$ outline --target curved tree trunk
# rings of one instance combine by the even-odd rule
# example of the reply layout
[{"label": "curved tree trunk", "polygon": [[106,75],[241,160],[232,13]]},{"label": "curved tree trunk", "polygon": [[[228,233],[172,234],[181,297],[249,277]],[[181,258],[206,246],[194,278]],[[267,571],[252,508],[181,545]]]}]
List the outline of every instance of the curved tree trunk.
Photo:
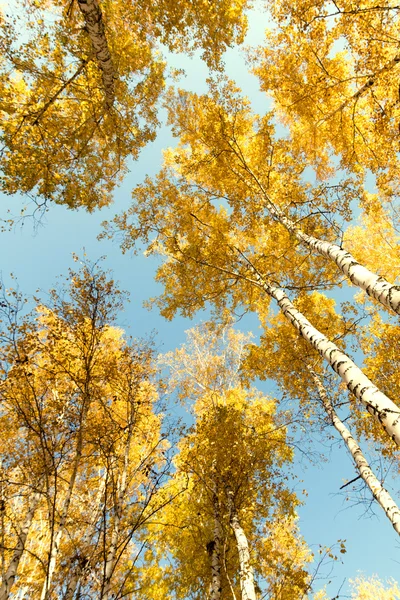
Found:
[{"label": "curved tree trunk", "polygon": [[309,370],[318,390],[319,395],[326,412],[335,428],[340,433],[352,456],[360,475],[370,490],[374,498],[381,506],[396,532],[400,535],[400,511],[396,503],[374,474],[369,465],[360,448],[352,436],[350,432],[339,418],[330,401],[323,385],[320,379],[313,369],[308,365]]},{"label": "curved tree trunk", "polygon": [[251,565],[249,548],[247,538],[244,531],[241,526],[234,501],[234,495],[232,490],[228,489],[227,493],[230,512],[230,524],[235,536],[239,556],[240,572],[240,583],[242,600],[256,600],[253,570]]},{"label": "curved tree trunk", "polygon": [[115,96],[114,84],[115,72],[105,33],[105,28],[101,9],[97,0],[78,0],[79,7],[84,17],[86,28],[96,55],[97,61],[102,73],[102,77],[107,108],[111,108],[114,102]]}]

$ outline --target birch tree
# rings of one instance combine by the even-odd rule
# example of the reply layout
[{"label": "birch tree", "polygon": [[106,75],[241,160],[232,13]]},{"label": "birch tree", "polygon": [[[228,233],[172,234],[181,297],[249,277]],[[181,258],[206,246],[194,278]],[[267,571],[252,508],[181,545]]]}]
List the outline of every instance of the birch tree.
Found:
[{"label": "birch tree", "polygon": [[346,445],[359,472],[361,477],[369,488],[374,498],[384,511],[396,532],[400,535],[400,511],[396,503],[389,493],[373,472],[364,455],[361,449],[347,428],[338,416],[329,399],[328,394],[321,380],[316,374],[312,367],[308,366],[311,375],[317,388],[319,396],[326,412],[334,427],[338,431]]},{"label": "birch tree", "polygon": [[2,115],[0,167],[3,173],[1,190],[9,195],[18,192],[32,195],[41,204],[53,201],[73,208],[84,207],[90,211],[111,203],[113,190],[127,172],[128,159],[137,159],[141,149],[155,138],[158,121],[158,105],[165,83],[166,65],[161,53],[165,47],[170,51],[190,53],[200,49],[209,68],[220,68],[221,57],[226,48],[243,40],[247,22],[244,12],[249,5],[248,0],[222,0],[212,3],[163,0],[155,5],[151,2],[136,4],[115,2],[111,5],[101,0],[79,0],[66,4],[59,1],[30,0],[26,3],[16,0],[12,13],[3,10],[0,21]]},{"label": "birch tree", "polygon": [[[324,412],[322,435],[323,439],[327,440],[326,423],[333,426],[341,437],[359,476],[368,488],[373,498],[381,507],[397,533],[399,529],[399,510],[395,501],[374,472],[354,435],[344,423],[351,419],[359,436],[365,435],[369,428],[368,421],[373,419],[360,419],[359,410],[347,412],[342,405],[347,406],[345,389],[342,385],[333,393],[331,378],[328,389],[324,383],[325,375],[321,361],[308,354],[304,341],[299,339],[281,313],[270,317],[259,346],[252,345],[242,367],[244,375],[250,378],[257,377],[274,379],[282,392],[300,403],[304,416],[311,421],[314,431],[317,427]],[[329,300],[318,294],[313,294],[311,298],[303,299],[303,303],[318,302],[319,306],[320,323],[322,327],[334,329],[334,320],[341,320],[335,312],[333,300]],[[383,448],[383,454],[396,456],[395,446],[386,444]],[[321,405],[311,404],[309,399],[315,397],[316,393]],[[379,429],[379,436],[374,437],[374,442],[383,437]],[[351,330],[351,321],[347,324],[347,335]],[[346,327],[342,327],[345,335]],[[366,420],[365,426],[360,424]]]},{"label": "birch tree", "polygon": [[[165,359],[171,368],[173,385],[178,385],[180,398],[195,402],[193,409],[196,420],[191,432],[179,443],[180,452],[176,459],[175,486],[182,486],[182,493],[160,514],[158,546],[173,554],[172,567],[160,567],[154,578],[167,582],[172,597],[204,597],[204,590],[213,599],[228,597],[256,599],[256,590],[272,594],[274,589],[289,590],[293,597],[302,597],[309,583],[305,566],[310,557],[295,527],[295,508],[298,501],[286,484],[287,477],[282,472],[285,463],[290,462],[292,453],[286,442],[286,433],[282,415],[275,414],[275,403],[252,390],[245,390],[238,385],[238,371],[245,335],[226,329],[220,339],[214,326],[206,325],[188,332],[190,342]],[[284,573],[274,568],[279,555],[279,539],[286,534],[291,567]],[[282,521],[286,523],[285,533],[278,526]]]},{"label": "birch tree", "polygon": [[[400,293],[398,287],[385,280],[381,272],[376,274],[360,263],[341,244],[333,243],[334,236],[340,235],[339,223],[335,223],[335,218],[348,218],[349,202],[353,194],[358,193],[369,211],[379,212],[379,203],[358,185],[356,179],[348,180],[337,186],[322,185],[314,190],[300,178],[303,170],[309,165],[292,140],[274,140],[275,132],[268,115],[262,119],[252,114],[247,101],[240,98],[232,84],[227,83],[219,88],[214,84],[206,97],[180,91],[175,98],[170,93],[168,106],[171,121],[180,140],[181,152],[174,151],[173,158],[170,163],[177,172],[187,178],[191,185],[221,196],[227,196],[227,200],[234,210],[240,211],[240,193],[250,199],[257,218],[267,223],[266,214],[281,225],[299,242],[312,253],[318,253],[333,263],[352,284],[359,287],[370,296],[392,311],[400,315]],[[311,234],[301,226],[308,213],[314,210],[328,216],[330,223],[314,225],[314,230],[324,232],[320,237]],[[384,223],[385,213],[381,208],[380,221]],[[338,195],[336,203],[332,201],[332,192]],[[197,121],[197,130],[193,130],[193,121]],[[210,171],[213,172],[211,186],[209,180]],[[190,157],[184,148],[190,146]],[[390,233],[398,238],[392,226]],[[191,172],[196,162],[195,175]],[[283,173],[283,163],[288,172]]]},{"label": "birch tree", "polygon": [[398,192],[398,135],[399,97],[397,80],[399,64],[397,34],[399,23],[398,7],[391,2],[375,3],[369,0],[360,5],[354,5],[348,2],[287,2],[279,0],[270,4],[271,25],[263,44],[253,55],[253,66],[266,93],[273,97],[277,115],[290,129],[295,144],[301,146],[310,161],[320,175],[332,168],[336,156],[342,169],[356,173],[365,181],[369,171],[375,174],[381,204],[390,201]]},{"label": "birch tree", "polygon": [[[385,318],[385,314],[372,314],[370,320],[362,326],[358,327],[356,334],[356,339],[365,356],[365,368],[369,377],[374,379],[381,389],[387,393],[390,390],[394,397],[398,397],[400,388],[398,375],[399,363],[396,350],[399,342],[399,327],[395,320]],[[373,421],[360,416],[360,411],[355,409],[354,421],[356,429],[358,435],[366,437],[379,447],[384,456],[390,458],[398,469],[398,457],[394,447],[387,443],[386,438]]]},{"label": "birch tree", "polygon": [[[3,463],[9,472],[3,484],[7,518],[5,523],[6,555],[7,565],[0,590],[3,599],[10,597],[13,586],[45,600],[58,597],[73,598],[75,593],[97,594],[103,598],[124,596],[130,575],[123,562],[135,554],[134,533],[166,502],[166,496],[159,500],[154,497],[168,462],[166,456],[167,444],[160,432],[160,417],[153,412],[158,393],[153,382],[152,349],[144,344],[124,342],[121,331],[113,325],[123,297],[106,273],[86,264],[80,273],[71,272],[69,290],[51,291],[52,303],[48,306],[38,304],[36,315],[29,315],[3,335],[9,342],[1,348],[5,374],[2,384],[2,421],[10,423],[15,435],[10,437],[9,459],[5,447]],[[13,534],[8,533],[11,518],[16,520]],[[19,516],[15,503],[19,497]]]},{"label": "birch tree", "polygon": [[[308,344],[326,360],[365,408],[379,420],[389,437],[399,444],[400,440],[399,410],[396,404],[376,387],[347,355],[296,308],[286,290],[301,290],[332,287],[341,282],[331,262],[326,262],[320,254],[302,250],[293,242],[292,233],[271,210],[265,210],[265,198],[254,193],[252,181],[264,181],[275,206],[291,206],[296,218],[309,209],[307,191],[313,196],[318,193],[301,182],[302,156],[289,149],[285,141],[273,143],[274,128],[267,119],[260,119],[256,131],[246,103],[232,86],[225,85],[223,98],[216,89],[214,97],[208,98],[184,94],[178,104],[174,119],[181,146],[167,156],[167,165],[154,182],[149,179],[134,191],[134,204],[128,213],[115,218],[116,234],[122,234],[122,249],[128,249],[143,239],[150,252],[167,256],[165,264],[159,268],[158,278],[164,285],[164,292],[159,301],[163,314],[170,318],[179,309],[185,315],[191,315],[210,300],[220,315],[240,309],[255,311],[261,319],[267,314],[270,299],[274,299],[283,314]],[[317,215],[308,215],[305,227],[324,232],[327,237],[332,235],[331,222],[321,219],[321,211],[346,211],[346,202],[329,208],[329,196],[309,202],[317,208]],[[247,160],[242,156],[248,156],[254,163],[250,184],[247,178]],[[230,208],[217,207],[215,203],[222,201]],[[221,146],[221,138],[231,142]],[[398,288],[389,286],[395,296]],[[270,167],[265,165],[269,155]],[[379,277],[374,277],[379,286]]]}]

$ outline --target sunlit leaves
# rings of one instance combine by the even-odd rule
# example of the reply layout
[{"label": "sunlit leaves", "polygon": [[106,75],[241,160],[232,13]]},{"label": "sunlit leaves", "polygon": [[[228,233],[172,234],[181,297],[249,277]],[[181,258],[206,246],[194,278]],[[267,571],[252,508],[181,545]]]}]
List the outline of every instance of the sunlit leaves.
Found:
[{"label": "sunlit leaves", "polygon": [[1,422],[10,429],[9,443],[2,454],[3,476],[3,496],[6,514],[2,534],[7,540],[7,549],[3,556],[6,566],[11,562],[19,543],[20,533],[30,514],[25,545],[21,550],[16,586],[40,597],[47,585],[47,598],[55,597],[55,590],[72,590],[79,586],[90,594],[105,596],[115,590],[124,590],[128,575],[121,558],[135,560],[139,551],[132,542],[133,535],[167,500],[165,493],[155,500],[155,494],[166,463],[167,442],[160,436],[161,419],[154,410],[157,399],[152,361],[152,349],[148,344],[124,341],[123,331],[115,327],[116,311],[121,308],[121,294],[107,274],[94,266],[85,264],[80,272],[71,272],[69,290],[52,290],[48,307],[38,303],[37,310],[23,319],[18,326],[3,330],[3,338],[9,341],[2,346],[3,378],[1,389],[2,407]]},{"label": "sunlit leaves", "polygon": [[279,1],[270,4],[274,21],[266,36],[265,43],[253,57],[255,70],[265,91],[275,99],[277,112],[291,132],[295,146],[302,148],[319,177],[325,178],[332,173],[336,165],[333,155],[339,156],[341,168],[365,178],[369,170],[376,174],[378,187],[384,196],[398,191],[398,125],[400,110],[398,87],[399,54],[396,33],[398,29],[398,8],[388,1],[378,5],[368,1],[356,6],[350,2],[333,3],[329,2],[283,2]]},{"label": "sunlit leaves", "polygon": [[[167,354],[166,361],[172,373],[171,385],[178,388],[181,397],[194,400],[195,423],[178,445],[179,452],[175,459],[176,471],[173,477],[174,484],[181,494],[162,512],[156,535],[157,552],[153,553],[143,573],[145,580],[151,575],[155,586],[166,584],[170,594],[176,598],[201,597],[204,590],[210,587],[212,578],[211,557],[214,547],[218,544],[222,597],[232,590],[240,597],[238,551],[231,527],[231,506],[228,497],[233,496],[239,522],[245,533],[250,548],[251,560],[259,589],[283,598],[301,598],[308,586],[309,576],[305,568],[310,559],[310,554],[297,529],[295,511],[298,501],[290,486],[290,476],[285,466],[292,460],[292,451],[286,440],[285,414],[277,414],[275,402],[254,390],[244,389],[239,383],[237,370],[244,351],[245,336],[232,330],[217,328],[209,323],[189,331],[189,341],[174,353]],[[171,566],[162,564],[166,552],[172,560]],[[145,590],[142,597],[149,598]]]},{"label": "sunlit leaves", "polygon": [[4,51],[0,77],[2,94],[0,106],[2,117],[2,152],[0,162],[4,177],[1,189],[7,193],[24,192],[39,196],[44,201],[54,201],[75,208],[83,206],[90,211],[110,203],[113,190],[127,172],[128,157],[136,159],[142,147],[154,139],[158,121],[158,102],[164,88],[165,66],[160,50],[163,43],[172,51],[190,52],[201,48],[208,65],[219,69],[222,52],[231,44],[243,41],[246,25],[244,11],[249,3],[245,0],[220,0],[216,2],[160,2],[118,3],[93,2],[104,26],[103,45],[111,61],[107,62],[110,95],[105,87],[104,69],[93,41],[78,2],[71,2],[66,6],[56,1],[39,1],[17,4],[13,15],[3,15],[0,24],[0,44]]}]

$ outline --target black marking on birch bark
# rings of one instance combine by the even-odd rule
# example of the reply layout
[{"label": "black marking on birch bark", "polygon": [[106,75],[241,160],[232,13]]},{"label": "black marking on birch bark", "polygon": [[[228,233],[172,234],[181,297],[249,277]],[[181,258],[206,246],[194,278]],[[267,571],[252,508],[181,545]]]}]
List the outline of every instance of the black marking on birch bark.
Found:
[{"label": "black marking on birch bark", "polygon": [[[343,372],[343,376],[347,374],[346,373],[352,369],[353,367],[353,366],[351,363]],[[347,359],[346,362],[348,362]]]},{"label": "black marking on birch bark", "polygon": [[355,261],[354,261],[350,263],[350,264],[347,268],[347,273],[349,278],[352,283],[354,283],[355,279],[357,278],[356,273],[350,273],[350,270],[354,267],[361,266]]},{"label": "black marking on birch bark", "polygon": [[333,361],[334,362],[332,358],[332,355],[336,352],[342,353],[341,352],[338,348],[334,348],[328,351],[329,359],[331,361],[331,365]]},{"label": "black marking on birch bark", "polygon": [[111,108],[114,102],[115,96],[114,83],[115,73],[113,64],[106,37],[103,15],[97,0],[77,0],[80,9],[84,17],[87,31],[96,55],[98,65],[102,73],[102,77],[104,88],[105,99],[107,108]]},{"label": "black marking on birch bark", "polygon": [[355,393],[355,389],[357,388],[353,387],[354,381],[353,379],[351,380],[347,383],[347,388],[353,393]]},{"label": "black marking on birch bark", "polygon": [[399,309],[400,304],[398,303],[394,303],[392,298],[393,292],[400,292],[400,286],[391,286],[388,292],[388,302],[391,308],[397,312],[400,312]]},{"label": "black marking on birch bark", "polygon": [[373,390],[374,393],[376,391],[376,387],[374,386],[366,386],[362,388],[361,389],[359,392],[359,396],[361,400],[363,396],[367,391],[372,390]]},{"label": "black marking on birch bark", "polygon": [[368,412],[374,416],[378,414],[378,419],[382,424],[382,421],[380,417],[380,413],[379,409],[370,403],[366,403],[366,405],[365,405],[368,411]]},{"label": "black marking on birch bark", "polygon": [[335,371],[338,373],[341,366],[347,363],[347,360],[342,360],[340,361],[335,363],[336,367],[335,366]]}]

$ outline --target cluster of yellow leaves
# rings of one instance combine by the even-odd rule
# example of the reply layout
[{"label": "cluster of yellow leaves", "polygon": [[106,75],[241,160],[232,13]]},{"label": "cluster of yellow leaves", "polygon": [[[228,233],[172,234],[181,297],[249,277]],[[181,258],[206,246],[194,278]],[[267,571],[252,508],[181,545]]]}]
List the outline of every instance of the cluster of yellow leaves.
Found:
[{"label": "cluster of yellow leaves", "polygon": [[[292,450],[286,442],[286,430],[282,415],[277,415],[275,402],[253,390],[245,390],[238,384],[237,370],[246,337],[232,330],[224,330],[225,340],[218,339],[212,325],[206,324],[189,331],[189,342],[165,359],[173,374],[173,384],[190,399],[194,399],[195,424],[178,445],[179,451],[175,459],[176,471],[173,477],[173,485],[180,494],[160,514],[155,550],[143,573],[144,579],[153,578],[153,586],[168,584],[167,598],[201,597],[211,584],[210,547],[213,543],[217,518],[221,539],[221,575],[222,597],[232,589],[240,596],[238,553],[230,523],[228,489],[233,493],[235,506],[250,547],[256,580],[271,593],[279,593],[276,598],[302,598],[310,579],[304,567],[310,560],[310,554],[297,529],[295,511],[298,500],[288,486],[289,477],[284,467],[292,459]],[[171,565],[163,565],[163,558],[168,553],[172,559]]]},{"label": "cluster of yellow leaves", "polygon": [[[384,583],[375,576],[367,578],[362,576],[360,576],[350,581],[352,587],[351,600],[399,600],[400,596],[400,589],[397,582],[392,579]],[[328,596],[324,590],[322,590],[312,597],[315,600],[328,600]]]},{"label": "cluster of yellow leaves", "polygon": [[20,326],[11,328],[9,345],[2,349],[4,374],[0,392],[2,401],[1,422],[10,430],[10,437],[1,454],[2,468],[3,535],[7,542],[1,554],[6,566],[11,562],[23,524],[38,492],[40,498],[28,525],[28,539],[19,564],[17,586],[26,589],[32,597],[40,597],[57,535],[62,532],[57,549],[55,573],[49,585],[48,599],[58,597],[58,592],[74,582],[95,596],[102,588],[105,565],[114,545],[124,543],[124,550],[114,556],[112,590],[125,585],[127,576],[122,558],[136,557],[136,549],[130,541],[134,533],[166,499],[153,497],[156,488],[152,470],[163,468],[166,445],[160,434],[161,421],[154,411],[157,394],[152,380],[153,372],[151,349],[143,345],[125,343],[122,330],[110,325],[119,293],[104,274],[91,272],[84,268],[83,272],[71,276],[70,300],[53,291],[53,305],[49,308],[39,304],[35,318],[27,317]]},{"label": "cluster of yellow leaves", "polygon": [[330,177],[335,167],[332,154],[340,157],[340,167],[364,177],[369,169],[376,174],[378,187],[383,195],[389,195],[398,188],[398,154],[400,107],[397,75],[400,59],[396,37],[399,23],[398,9],[389,2],[383,2],[378,6],[369,0],[356,4],[346,0],[337,5],[327,1],[310,2],[303,0],[292,2],[277,0],[270,5],[274,23],[267,33],[265,43],[253,56],[254,70],[259,77],[264,90],[274,98],[277,112],[291,132],[294,144],[305,152],[320,178]]},{"label": "cluster of yellow leaves", "polygon": [[67,4],[58,1],[30,0],[16,4],[12,14],[2,14],[0,18],[0,47],[2,51],[0,113],[2,117],[2,151],[0,165],[3,172],[2,189],[5,193],[29,192],[73,208],[83,206],[90,210],[108,204],[114,187],[126,173],[128,156],[136,159],[141,148],[154,138],[157,124],[157,104],[164,87],[165,66],[160,51],[162,43],[171,50],[191,52],[201,47],[208,65],[217,69],[226,46],[243,40],[247,23],[244,12],[250,3],[246,0],[220,0],[211,3],[205,0],[172,2],[167,0],[155,3],[146,0],[136,3],[95,1],[102,15],[107,46],[112,62],[113,106],[107,105],[101,70],[78,1]]},{"label": "cluster of yellow leaves", "polygon": [[[337,280],[336,268],[320,255],[308,252],[294,242],[287,229],[271,215],[268,206],[272,204],[283,210],[294,220],[300,220],[317,201],[320,210],[327,209],[345,215],[352,194],[350,185],[343,188],[347,191],[335,202],[330,192],[324,189],[311,190],[310,186],[302,182],[302,174],[306,166],[301,154],[292,151],[287,140],[274,141],[274,128],[270,116],[259,118],[251,114],[248,101],[242,98],[232,82],[211,83],[209,95],[200,96],[181,92],[169,101],[170,119],[180,140],[178,147],[166,154],[166,166],[154,180],[147,179],[133,191],[133,206],[107,226],[111,236],[115,230],[125,252],[142,240],[147,244],[147,253],[161,254],[165,259],[156,277],[164,285],[164,294],[157,302],[165,317],[172,318],[177,309],[190,316],[211,300],[218,314],[235,312],[239,307],[257,312],[262,316],[268,309],[269,299],[255,284],[250,264],[273,282],[302,290],[330,285]],[[317,212],[302,222],[304,231],[329,240],[335,236],[330,225]]]},{"label": "cluster of yellow leaves", "polygon": [[390,204],[382,205],[378,196],[374,194],[364,194],[364,211],[361,217],[361,224],[348,228],[344,237],[345,246],[357,259],[362,264],[391,282],[396,283],[400,278],[400,239],[399,220],[395,210],[390,210]]},{"label": "cluster of yellow leaves", "polygon": [[[175,543],[170,539],[169,547],[174,549],[175,559],[179,565],[179,574],[174,570],[170,575],[174,585],[186,585],[201,580],[203,590],[210,581],[211,572],[206,543],[213,539],[213,526],[214,502],[218,503],[224,533],[227,576],[238,586],[238,557],[229,523],[229,514],[227,490],[232,488],[241,525],[246,533],[257,578],[272,589],[279,584],[293,591],[294,579],[298,578],[303,582],[299,587],[303,593],[309,578],[303,567],[310,557],[295,528],[291,529],[290,524],[295,516],[295,507],[298,501],[285,485],[286,476],[281,472],[284,463],[291,460],[292,451],[285,443],[285,430],[274,418],[275,404],[270,400],[244,391],[239,388],[230,391],[216,399],[215,395],[207,404],[204,398],[202,411],[198,416],[194,430],[180,445],[180,452],[177,458],[177,471],[182,482],[187,481],[187,487],[180,500],[179,511],[172,504],[167,510],[183,530],[171,528],[164,533],[175,538]],[[292,566],[284,572],[273,567],[273,562],[279,563],[280,558]],[[286,515],[288,528],[278,531],[282,515]],[[276,540],[285,537],[287,547],[279,546]],[[186,583],[180,582],[182,570],[186,575]],[[179,536],[180,548],[175,550]]]},{"label": "cluster of yellow leaves", "polygon": [[241,362],[247,353],[245,346],[250,340],[252,336],[218,324],[213,322],[206,322],[202,325],[186,331],[187,342],[174,351],[163,355],[159,358],[160,365],[169,369],[168,385],[171,390],[177,390],[180,399],[187,407],[190,402],[194,403],[194,411],[198,413],[208,409],[215,395],[215,404],[219,394],[240,386],[240,372]]},{"label": "cluster of yellow leaves", "polygon": [[358,577],[351,581],[354,589],[351,596],[352,600],[398,600],[400,597],[400,588],[397,583],[393,579],[386,582],[387,586],[375,576],[367,579],[362,577]]},{"label": "cluster of yellow leaves", "polygon": [[258,550],[259,559],[262,564],[261,571],[264,577],[269,583],[269,594],[271,598],[276,598],[280,600],[287,600],[299,598],[304,598],[304,592],[309,589],[309,575],[304,567],[312,560],[308,547],[300,537],[297,518],[281,515],[272,528],[265,537],[261,536],[255,542],[256,546],[260,546]]}]

